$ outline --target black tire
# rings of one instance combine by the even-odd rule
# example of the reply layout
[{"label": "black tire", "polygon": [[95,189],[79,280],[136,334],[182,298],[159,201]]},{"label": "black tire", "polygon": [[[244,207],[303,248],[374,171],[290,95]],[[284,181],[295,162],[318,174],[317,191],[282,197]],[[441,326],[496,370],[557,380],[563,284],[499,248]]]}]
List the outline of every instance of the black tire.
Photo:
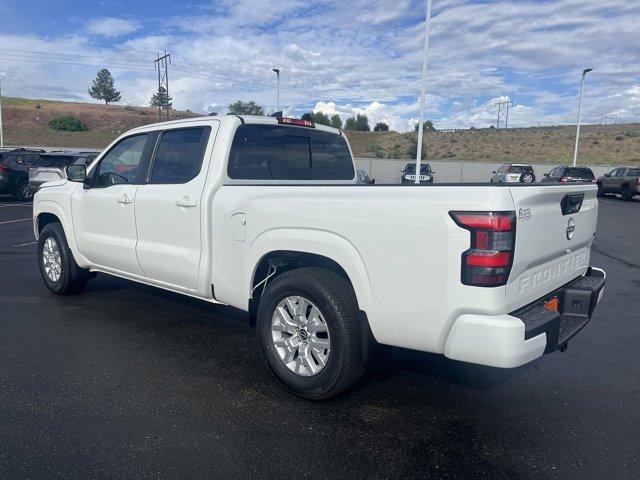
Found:
[{"label": "black tire", "polygon": [[633,197],[633,196],[629,187],[630,186],[624,185],[621,190],[621,199],[625,201],[631,201]]},{"label": "black tire", "polygon": [[22,180],[17,183],[14,195],[19,201],[31,201],[33,198],[33,193],[29,189],[28,182]]},{"label": "black tire", "polygon": [[[66,295],[75,294],[81,292],[84,288],[91,275],[89,271],[78,266],[70,250],[61,224],[57,222],[46,224],[40,234],[37,247],[37,254],[39,267],[42,278],[45,284],[50,291],[59,295]],[[50,238],[54,240],[60,254],[60,269],[59,278],[53,280],[46,271],[44,256],[45,242]]]},{"label": "black tire", "polygon": [[604,197],[605,195],[604,189],[600,183],[598,183],[597,186],[597,196],[600,197]]},{"label": "black tire", "polygon": [[527,173],[521,175],[521,182],[524,183],[532,183],[534,182],[534,178],[533,174]]},{"label": "black tire", "polygon": [[[326,399],[335,396],[355,383],[364,373],[363,337],[358,316],[357,300],[349,282],[341,276],[327,269],[312,267],[306,267],[285,272],[268,284],[260,300],[257,315],[257,334],[262,355],[270,370],[289,392],[304,398],[314,400]],[[274,312],[279,303],[289,296],[301,296],[309,300],[320,310],[328,329],[331,348],[324,367],[316,375],[302,376],[289,369],[278,355],[272,336],[271,325]]]}]

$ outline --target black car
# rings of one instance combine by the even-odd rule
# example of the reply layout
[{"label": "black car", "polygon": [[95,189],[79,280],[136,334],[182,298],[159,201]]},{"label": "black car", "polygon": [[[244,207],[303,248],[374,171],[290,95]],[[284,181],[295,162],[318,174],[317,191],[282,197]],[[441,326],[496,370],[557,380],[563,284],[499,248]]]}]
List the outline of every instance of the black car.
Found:
[{"label": "black car", "polygon": [[562,165],[552,169],[550,172],[544,174],[543,182],[552,182],[573,183],[578,182],[595,183],[596,180],[593,172],[590,168],[582,166],[570,166]]},{"label": "black car", "polygon": [[10,194],[22,201],[27,201],[32,199],[33,194],[29,191],[28,182],[28,169],[38,163],[44,150],[19,148],[8,152],[3,152],[0,161],[0,194]]},{"label": "black car", "polygon": [[[415,177],[416,167],[415,163],[408,163],[401,172],[401,183],[406,184],[415,183]],[[422,163],[420,169],[420,183],[434,183],[434,175],[435,171],[433,171],[428,163]]]}]

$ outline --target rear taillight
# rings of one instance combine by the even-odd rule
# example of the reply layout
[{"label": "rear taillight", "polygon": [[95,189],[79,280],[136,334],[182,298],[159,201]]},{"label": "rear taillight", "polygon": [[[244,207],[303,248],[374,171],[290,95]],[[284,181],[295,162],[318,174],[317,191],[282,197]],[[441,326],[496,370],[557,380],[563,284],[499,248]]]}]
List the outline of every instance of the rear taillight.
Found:
[{"label": "rear taillight", "polygon": [[1,163],[0,164],[0,171],[3,171],[7,170],[7,166]]},{"label": "rear taillight", "polygon": [[471,235],[471,246],[462,255],[461,281],[465,285],[487,287],[503,286],[507,283],[513,260],[516,221],[515,212],[510,211],[506,212],[450,212],[450,215],[457,225],[469,231]]},{"label": "rear taillight", "polygon": [[561,177],[559,181],[564,183],[568,182],[568,178],[563,176],[564,177]]},{"label": "rear taillight", "polygon": [[636,179],[636,183],[639,187],[640,186],[640,177]]}]

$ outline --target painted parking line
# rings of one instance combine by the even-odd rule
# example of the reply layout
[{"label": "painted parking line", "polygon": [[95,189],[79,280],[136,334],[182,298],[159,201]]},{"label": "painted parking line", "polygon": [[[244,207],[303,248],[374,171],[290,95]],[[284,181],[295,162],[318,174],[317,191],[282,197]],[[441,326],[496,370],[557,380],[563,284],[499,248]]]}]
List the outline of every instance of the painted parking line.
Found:
[{"label": "painted parking line", "polygon": [[0,222],[0,225],[9,224],[19,222],[28,221],[32,221],[32,218],[27,218],[25,219],[21,219],[4,221]]},{"label": "painted parking line", "polygon": [[20,244],[14,245],[13,246],[14,248],[21,247],[29,246],[34,245],[38,243],[37,241],[34,241],[30,242]]}]

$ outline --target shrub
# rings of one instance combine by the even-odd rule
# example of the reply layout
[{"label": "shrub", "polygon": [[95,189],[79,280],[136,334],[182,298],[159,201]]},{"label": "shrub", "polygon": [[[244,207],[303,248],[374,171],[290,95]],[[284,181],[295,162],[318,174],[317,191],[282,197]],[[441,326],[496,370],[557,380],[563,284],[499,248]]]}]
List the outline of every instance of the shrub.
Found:
[{"label": "shrub", "polygon": [[52,119],[49,123],[49,127],[54,130],[67,131],[75,132],[78,131],[84,131],[88,130],[86,126],[78,119],[72,116],[63,116]]},{"label": "shrub", "polygon": [[616,141],[620,141],[624,140],[624,136],[621,135],[617,135],[615,138]]},{"label": "shrub", "polygon": [[35,109],[40,109],[42,108],[41,104],[37,103],[35,106]]}]

